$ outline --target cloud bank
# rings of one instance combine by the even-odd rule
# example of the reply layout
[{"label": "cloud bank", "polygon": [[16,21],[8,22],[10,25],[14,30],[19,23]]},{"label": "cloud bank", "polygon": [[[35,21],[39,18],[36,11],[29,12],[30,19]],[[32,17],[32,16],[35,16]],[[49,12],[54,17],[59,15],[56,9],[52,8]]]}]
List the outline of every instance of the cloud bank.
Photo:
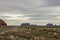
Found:
[{"label": "cloud bank", "polygon": [[10,25],[13,25],[11,24],[16,25],[17,25],[21,23],[26,22],[37,24],[42,24],[51,23],[60,24],[59,20],[60,22],[60,0],[0,0],[0,18],[7,22],[9,26]]}]

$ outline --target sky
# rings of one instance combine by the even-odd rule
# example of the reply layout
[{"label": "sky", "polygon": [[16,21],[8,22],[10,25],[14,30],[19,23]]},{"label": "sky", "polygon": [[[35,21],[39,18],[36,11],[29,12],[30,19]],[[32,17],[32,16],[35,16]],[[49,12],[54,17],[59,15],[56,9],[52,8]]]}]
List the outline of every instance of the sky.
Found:
[{"label": "sky", "polygon": [[41,25],[49,23],[57,24],[60,24],[60,0],[0,0],[0,19],[2,19],[9,25],[20,25],[22,23],[26,23],[39,24],[43,24]]}]

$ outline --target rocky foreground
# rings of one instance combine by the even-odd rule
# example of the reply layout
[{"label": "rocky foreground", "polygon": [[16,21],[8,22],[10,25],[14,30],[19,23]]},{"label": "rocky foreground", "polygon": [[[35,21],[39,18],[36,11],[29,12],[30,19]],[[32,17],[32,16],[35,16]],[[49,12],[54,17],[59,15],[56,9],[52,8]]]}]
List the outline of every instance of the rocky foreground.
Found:
[{"label": "rocky foreground", "polygon": [[14,30],[9,31],[4,33],[5,34],[0,34],[0,40],[60,40],[60,28],[46,28],[34,27],[19,27]]}]

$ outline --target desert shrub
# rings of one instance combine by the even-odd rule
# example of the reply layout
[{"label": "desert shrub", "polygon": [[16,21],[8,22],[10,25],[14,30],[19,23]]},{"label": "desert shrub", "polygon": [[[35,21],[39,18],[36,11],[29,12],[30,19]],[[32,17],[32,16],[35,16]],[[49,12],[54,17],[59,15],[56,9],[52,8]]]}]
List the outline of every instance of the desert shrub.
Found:
[{"label": "desert shrub", "polygon": [[[17,30],[10,31],[3,34],[0,34],[1,38],[0,36],[0,39],[5,40],[37,40],[35,38],[39,39],[40,40],[44,40],[42,39],[47,40],[60,40],[60,33],[59,29],[53,28],[47,29],[49,28],[44,28],[32,27],[26,27],[28,28],[24,27],[21,27],[17,28]],[[58,31],[57,32],[57,30],[58,30]],[[54,34],[55,33],[57,34]],[[10,35],[11,35],[11,36],[10,37]],[[5,38],[2,38],[3,37]],[[9,37],[9,38],[8,39],[8,37]],[[12,37],[12,38],[11,39],[11,37]]]}]

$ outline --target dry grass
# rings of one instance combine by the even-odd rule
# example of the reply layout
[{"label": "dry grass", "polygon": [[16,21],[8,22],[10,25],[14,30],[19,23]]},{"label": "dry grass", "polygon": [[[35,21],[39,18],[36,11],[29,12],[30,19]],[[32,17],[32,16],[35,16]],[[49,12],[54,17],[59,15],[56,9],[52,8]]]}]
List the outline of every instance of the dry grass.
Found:
[{"label": "dry grass", "polygon": [[19,27],[14,30],[8,31],[10,32],[5,32],[4,34],[0,34],[0,40],[60,40],[60,28],[47,28],[35,27]]}]

